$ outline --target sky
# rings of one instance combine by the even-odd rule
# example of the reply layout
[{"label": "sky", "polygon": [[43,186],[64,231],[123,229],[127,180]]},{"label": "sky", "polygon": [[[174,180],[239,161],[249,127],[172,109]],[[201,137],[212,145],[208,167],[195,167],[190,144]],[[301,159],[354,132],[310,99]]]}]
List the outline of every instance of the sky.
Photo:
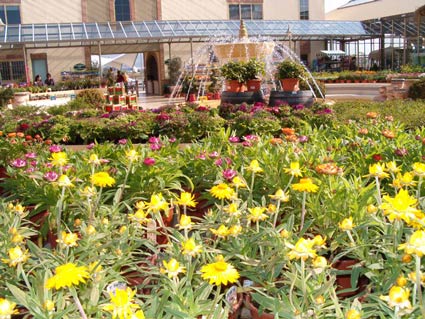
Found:
[{"label": "sky", "polygon": [[325,0],[325,12],[328,12],[348,2],[350,0]]}]

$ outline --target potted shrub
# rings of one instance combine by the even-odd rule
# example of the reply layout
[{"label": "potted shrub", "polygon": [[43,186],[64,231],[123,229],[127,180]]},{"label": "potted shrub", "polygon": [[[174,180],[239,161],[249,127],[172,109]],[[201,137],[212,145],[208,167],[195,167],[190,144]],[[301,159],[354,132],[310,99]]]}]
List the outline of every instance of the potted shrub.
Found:
[{"label": "potted shrub", "polygon": [[278,78],[280,79],[283,91],[289,91],[291,92],[299,90],[299,79],[304,76],[306,72],[304,67],[300,64],[293,61],[284,60],[277,66]]},{"label": "potted shrub", "polygon": [[247,85],[248,91],[259,91],[261,87],[261,76],[264,76],[265,72],[265,63],[254,58],[248,61],[245,66],[246,69],[245,78]]},{"label": "potted shrub", "polygon": [[241,61],[231,61],[220,67],[221,73],[225,80],[226,89],[224,90],[231,92],[245,92],[245,86],[244,84],[246,76],[246,64]]}]

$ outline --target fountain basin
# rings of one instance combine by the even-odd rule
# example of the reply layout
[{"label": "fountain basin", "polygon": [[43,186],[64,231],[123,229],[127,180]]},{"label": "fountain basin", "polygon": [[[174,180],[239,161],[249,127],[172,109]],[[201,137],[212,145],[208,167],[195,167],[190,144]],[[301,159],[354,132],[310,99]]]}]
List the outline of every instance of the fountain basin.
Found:
[{"label": "fountain basin", "polygon": [[275,46],[275,42],[238,42],[236,43],[223,43],[215,44],[214,49],[214,54],[218,57],[220,61],[224,62],[232,60],[245,61],[249,60],[251,58],[264,59],[268,56],[272,56]]},{"label": "fountain basin", "polygon": [[265,101],[264,97],[261,91],[249,92],[234,92],[224,91],[221,95],[221,103],[240,104],[245,103],[249,104],[253,104],[257,102],[261,102],[264,103]]},{"label": "fountain basin", "polygon": [[271,91],[270,96],[269,102],[269,106],[279,106],[283,104],[287,104],[291,106],[298,105],[303,105],[306,107],[310,107],[314,104],[314,99],[313,95],[311,91],[301,90],[299,91],[290,92],[284,91]]}]

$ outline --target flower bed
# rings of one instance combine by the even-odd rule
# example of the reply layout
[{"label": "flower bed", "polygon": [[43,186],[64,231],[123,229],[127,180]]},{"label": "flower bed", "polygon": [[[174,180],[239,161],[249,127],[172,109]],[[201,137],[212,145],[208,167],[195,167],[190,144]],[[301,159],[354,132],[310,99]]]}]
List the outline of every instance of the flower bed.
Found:
[{"label": "flower bed", "polygon": [[[2,237],[0,273],[0,304],[4,315],[15,313],[16,306],[25,308],[32,316],[58,318],[78,315],[84,318],[200,318],[226,318],[235,300],[233,292],[249,295],[250,305],[256,305],[259,312],[275,313],[280,318],[305,318],[313,315],[319,318],[414,318],[423,316],[422,280],[424,247],[423,178],[425,171],[423,148],[425,129],[417,128],[413,134],[390,117],[369,111],[364,119],[343,124],[316,127],[305,122],[296,128],[285,127],[272,135],[237,135],[230,129],[221,129],[199,141],[182,147],[171,137],[150,137],[145,145],[134,145],[127,139],[118,143],[90,144],[85,151],[74,152],[61,146],[42,143],[24,144],[25,136],[19,138],[21,145],[7,163],[7,176],[0,185],[5,190],[1,200],[0,233]],[[48,216],[41,228],[35,228],[30,219],[38,213],[48,211]],[[347,258],[356,259],[354,265],[344,270],[335,269],[337,262]],[[339,275],[349,276],[352,287],[339,287]],[[204,204],[202,217],[190,217],[202,199]],[[9,136],[1,136],[2,145],[11,145]],[[239,113],[224,111],[230,119]],[[359,276],[368,279],[356,287]],[[41,237],[34,243],[29,240],[33,235]]]}]

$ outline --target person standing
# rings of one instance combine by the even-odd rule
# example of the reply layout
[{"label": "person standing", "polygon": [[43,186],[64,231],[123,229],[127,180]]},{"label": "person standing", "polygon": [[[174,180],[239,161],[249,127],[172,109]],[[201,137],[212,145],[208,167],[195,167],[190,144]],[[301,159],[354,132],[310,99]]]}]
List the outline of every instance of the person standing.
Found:
[{"label": "person standing", "polygon": [[41,76],[38,74],[35,76],[34,83],[33,85],[36,86],[43,86],[43,82]]}]

